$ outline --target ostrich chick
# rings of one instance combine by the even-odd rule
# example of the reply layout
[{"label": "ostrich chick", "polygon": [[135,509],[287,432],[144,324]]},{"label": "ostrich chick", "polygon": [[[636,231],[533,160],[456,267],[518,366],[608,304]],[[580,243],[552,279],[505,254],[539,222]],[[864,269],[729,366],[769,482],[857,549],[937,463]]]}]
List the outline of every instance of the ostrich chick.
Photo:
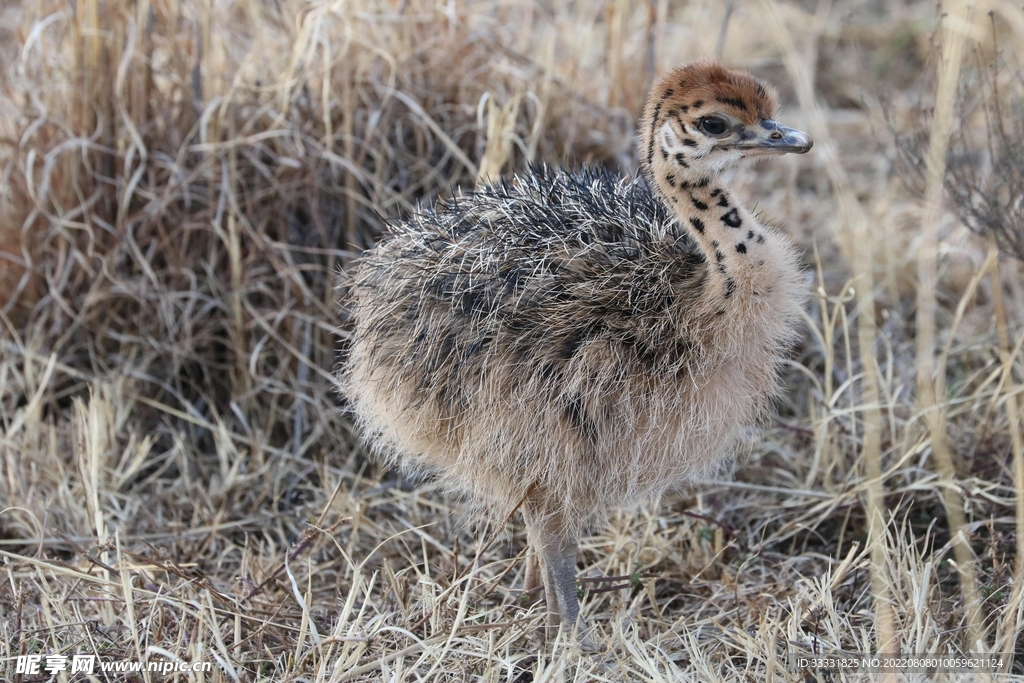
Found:
[{"label": "ostrich chick", "polygon": [[788,239],[743,209],[720,174],[744,158],[809,151],[811,138],[774,121],[775,94],[746,73],[704,60],[672,71],[658,81],[648,99],[642,121],[640,159],[643,177],[625,181],[593,169],[574,173],[535,166],[523,177],[487,186],[392,225],[390,233],[353,265],[347,305],[354,321],[349,358],[340,378],[359,424],[376,450],[404,467],[436,474],[444,484],[467,493],[503,520],[521,505],[531,546],[541,555],[549,620],[570,630],[578,624],[579,608],[575,582],[578,539],[584,524],[615,508],[630,508],[715,470],[734,450],[744,430],[763,414],[777,388],[777,369],[794,336],[803,299],[800,270]]}]

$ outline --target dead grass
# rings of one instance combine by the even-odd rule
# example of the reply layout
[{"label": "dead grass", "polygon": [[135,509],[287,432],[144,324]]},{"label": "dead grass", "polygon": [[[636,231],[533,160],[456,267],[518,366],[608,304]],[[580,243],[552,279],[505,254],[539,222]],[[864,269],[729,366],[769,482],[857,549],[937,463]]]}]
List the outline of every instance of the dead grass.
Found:
[{"label": "dead grass", "polygon": [[[211,674],[178,674],[180,680],[265,681],[833,680],[824,673],[791,670],[788,657],[841,651],[943,654],[977,651],[966,618],[986,651],[1008,653],[1001,678],[1024,676],[1021,422],[1024,314],[1020,267],[961,226],[949,206],[934,208],[934,341],[919,351],[917,274],[923,204],[895,177],[882,100],[903,135],[931,124],[914,114],[914,104],[932,97],[935,44],[948,45],[930,2],[802,4],[737,3],[726,28],[723,59],[779,84],[788,123],[811,128],[818,144],[809,157],[755,167],[738,179],[740,192],[804,246],[815,295],[778,417],[756,436],[734,473],[594,530],[583,545],[584,615],[599,627],[604,661],[539,637],[543,614],[521,601],[524,533],[517,519],[497,531],[463,525],[461,507],[426,482],[411,482],[366,458],[330,379],[345,333],[334,295],[347,259],[378,236],[382,222],[436,196],[537,160],[633,169],[632,131],[648,82],[667,66],[715,51],[724,13],[722,3],[465,1],[239,2],[25,0],[0,12],[0,342],[0,679],[49,680],[15,673],[15,655],[95,653],[103,660],[213,662]],[[916,368],[928,350],[939,373],[940,431],[920,402]],[[1024,31],[1010,4],[992,1],[1001,44],[1023,54]],[[990,50],[991,19],[975,8],[964,33],[968,49]],[[974,577],[981,604],[964,604],[963,572]],[[936,433],[948,446],[951,470],[936,463]],[[160,680],[163,675],[121,673],[96,680]],[[962,536],[946,506],[961,505]],[[922,672],[900,680],[938,680]]]}]

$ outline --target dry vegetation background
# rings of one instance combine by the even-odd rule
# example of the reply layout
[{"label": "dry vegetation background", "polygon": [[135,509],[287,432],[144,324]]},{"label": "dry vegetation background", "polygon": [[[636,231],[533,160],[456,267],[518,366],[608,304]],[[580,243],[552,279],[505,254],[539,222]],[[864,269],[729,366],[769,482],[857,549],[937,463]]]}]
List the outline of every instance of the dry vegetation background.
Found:
[{"label": "dry vegetation background", "polygon": [[[725,3],[604,0],[362,0],[301,2],[297,0],[26,0],[0,8],[0,679],[49,680],[15,673],[15,655],[97,653],[101,659],[213,661],[213,673],[180,675],[180,680],[275,681],[833,680],[826,673],[789,671],[786,658],[816,652],[1005,653],[1005,677],[1024,675],[1022,580],[1024,477],[1020,440],[1024,287],[1002,225],[999,257],[983,230],[963,192],[940,195],[951,121],[950,188],[992,181],[996,208],[1021,204],[1021,142],[1011,130],[994,148],[1018,150],[1006,169],[991,161],[992,102],[1004,100],[1008,122],[1024,118],[1019,64],[1024,28],[1020,3],[983,1],[940,26],[935,1],[737,2],[726,25]],[[779,85],[786,123],[810,130],[817,143],[810,155],[750,168],[737,177],[737,195],[788,229],[805,252],[812,298],[804,342],[795,350],[779,415],[754,436],[733,477],[709,482],[596,530],[583,544],[584,612],[606,650],[602,660],[540,638],[541,610],[521,601],[524,535],[519,520],[483,531],[461,523],[460,502],[376,465],[353,434],[330,376],[346,337],[335,294],[346,262],[380,233],[383,221],[460,186],[520,169],[530,160],[635,170],[633,131],[645,92],[655,73],[720,48],[722,59]],[[161,680],[162,675],[123,675],[89,680]]]}]

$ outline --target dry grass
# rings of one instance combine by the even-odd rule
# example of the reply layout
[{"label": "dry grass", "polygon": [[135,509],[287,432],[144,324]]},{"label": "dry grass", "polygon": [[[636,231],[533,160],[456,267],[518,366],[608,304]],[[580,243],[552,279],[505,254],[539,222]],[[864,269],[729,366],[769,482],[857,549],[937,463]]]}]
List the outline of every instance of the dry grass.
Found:
[{"label": "dry grass", "polygon": [[[259,681],[831,680],[824,673],[789,671],[788,656],[837,652],[954,653],[979,650],[1008,653],[1002,678],[1023,676],[1024,464],[1021,449],[1024,299],[1020,266],[960,225],[951,206],[925,205],[897,179],[882,101],[901,136],[931,129],[916,104],[935,100],[935,57],[960,30],[972,59],[1005,49],[1024,56],[1024,27],[1013,4],[993,1],[939,32],[933,2],[818,4],[736,2],[726,29],[723,58],[781,86],[787,123],[811,128],[818,144],[811,156],[755,167],[738,179],[739,192],[786,226],[804,248],[815,294],[804,343],[796,350],[779,416],[754,436],[733,477],[712,481],[596,530],[584,543],[584,617],[599,626],[605,661],[539,638],[542,613],[521,601],[524,533],[518,520],[484,531],[461,524],[461,505],[425,482],[410,482],[366,458],[330,379],[345,334],[334,294],[348,258],[379,235],[382,221],[444,192],[538,161],[634,168],[632,131],[648,82],[664,67],[715,51],[725,12],[723,3],[418,0],[328,2],[28,0],[0,12],[0,290],[0,679],[49,680],[15,673],[15,655],[97,653],[103,659],[213,661],[213,672],[180,679]],[[933,400],[918,392],[922,353],[936,369]],[[917,337],[922,315],[934,313],[933,342]],[[162,675],[111,675],[96,680],[161,680]]]}]

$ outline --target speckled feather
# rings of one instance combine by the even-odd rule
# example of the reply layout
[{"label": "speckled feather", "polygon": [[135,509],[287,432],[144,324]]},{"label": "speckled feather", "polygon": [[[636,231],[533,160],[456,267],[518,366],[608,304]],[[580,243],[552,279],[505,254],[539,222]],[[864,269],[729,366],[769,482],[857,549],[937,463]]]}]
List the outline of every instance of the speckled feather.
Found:
[{"label": "speckled feather", "polygon": [[716,468],[732,453],[743,429],[757,418],[772,393],[780,350],[790,341],[792,311],[773,323],[777,311],[741,311],[780,331],[771,338],[743,332],[750,327],[737,319],[722,323],[748,303],[740,297],[725,302],[711,291],[713,270],[702,248],[644,179],[618,180],[603,170],[570,173],[537,166],[523,176],[466,194],[392,225],[390,234],[354,264],[347,303],[355,322],[350,358],[341,380],[360,424],[377,450],[406,467],[432,472],[500,517],[521,503],[527,491],[573,528],[613,507],[630,507]]}]

